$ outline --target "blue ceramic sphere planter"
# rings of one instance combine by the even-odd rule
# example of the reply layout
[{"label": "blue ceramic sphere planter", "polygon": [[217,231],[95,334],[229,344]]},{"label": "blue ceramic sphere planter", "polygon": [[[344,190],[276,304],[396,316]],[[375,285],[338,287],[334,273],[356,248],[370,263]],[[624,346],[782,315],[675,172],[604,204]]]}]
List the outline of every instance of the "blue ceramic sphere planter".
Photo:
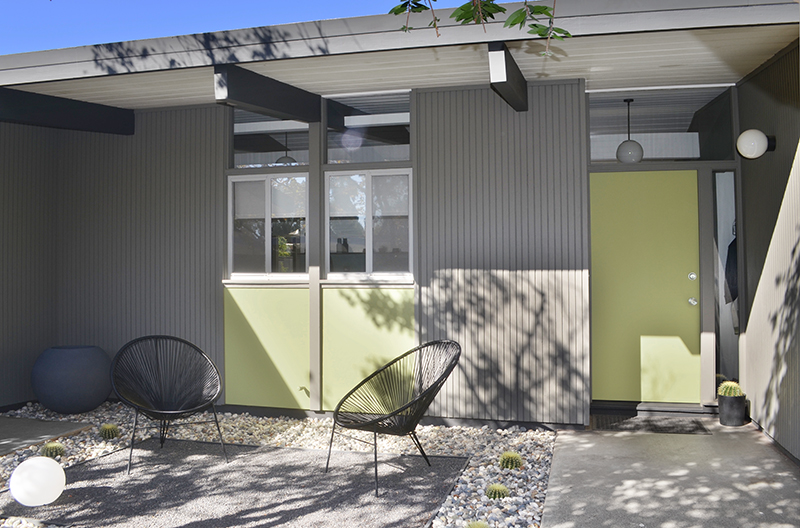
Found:
[{"label": "blue ceramic sphere planter", "polygon": [[111,391],[110,372],[110,359],[103,349],[95,346],[64,346],[49,348],[41,354],[34,365],[31,378],[34,392],[40,403],[47,408],[63,414],[76,414],[93,410],[106,400]]}]

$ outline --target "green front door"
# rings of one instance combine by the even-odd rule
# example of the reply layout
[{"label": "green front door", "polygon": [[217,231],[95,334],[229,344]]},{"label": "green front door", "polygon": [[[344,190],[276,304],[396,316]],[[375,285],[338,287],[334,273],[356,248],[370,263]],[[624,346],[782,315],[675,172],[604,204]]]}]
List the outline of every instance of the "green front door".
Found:
[{"label": "green front door", "polygon": [[700,323],[698,266],[699,262],[697,194],[697,171],[650,171],[646,172],[593,173],[590,177],[591,225],[592,365],[592,395],[594,400],[662,402],[700,402]]}]

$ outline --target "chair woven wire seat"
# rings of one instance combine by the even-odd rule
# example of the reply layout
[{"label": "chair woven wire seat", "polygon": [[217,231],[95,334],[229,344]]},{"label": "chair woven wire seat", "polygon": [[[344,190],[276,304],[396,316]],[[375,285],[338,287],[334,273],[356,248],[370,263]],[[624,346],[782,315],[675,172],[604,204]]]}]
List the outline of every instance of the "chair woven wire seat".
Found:
[{"label": "chair woven wire seat", "polygon": [[[122,347],[113,360],[111,366],[112,389],[121,402],[135,409],[134,423],[127,472],[130,472],[136,429],[140,413],[158,423],[160,444],[163,448],[172,421],[183,419],[210,409],[213,414],[226,462],[228,460],[214,403],[220,397],[222,386],[219,371],[209,357],[197,346],[183,339],[170,336],[145,336],[133,340]],[[188,425],[182,423],[173,425]]]},{"label": "chair woven wire seat", "polygon": [[461,353],[461,346],[454,341],[440,340],[426,343],[408,351],[371,374],[343,397],[334,410],[332,431],[325,471],[328,471],[336,427],[373,432],[376,496],[378,495],[377,433],[400,436],[409,436],[429,466],[430,462],[415,432],[417,425],[457,364]]}]

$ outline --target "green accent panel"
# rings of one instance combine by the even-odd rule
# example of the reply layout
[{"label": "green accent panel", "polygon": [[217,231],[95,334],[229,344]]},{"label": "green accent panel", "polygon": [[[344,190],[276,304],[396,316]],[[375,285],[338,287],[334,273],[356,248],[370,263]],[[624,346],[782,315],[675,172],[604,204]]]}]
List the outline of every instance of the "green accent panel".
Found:
[{"label": "green accent panel", "polygon": [[695,171],[599,173],[590,175],[591,225],[592,364],[592,397],[599,400],[699,402],[700,350],[700,307],[690,305],[689,298],[699,298],[699,280],[689,280],[688,275],[699,268],[697,193],[697,175]]},{"label": "green accent panel", "polygon": [[309,383],[309,297],[307,289],[243,288],[226,288],[224,296],[225,320],[225,377],[226,403],[230,404],[299,409],[310,409]]},{"label": "green accent panel", "polygon": [[327,289],[323,291],[323,330],[322,334],[323,352],[322,370],[323,392],[323,409],[332,411],[343,396],[364,378],[389,361],[416,345],[414,322],[414,289],[402,289],[370,288],[366,289]]}]

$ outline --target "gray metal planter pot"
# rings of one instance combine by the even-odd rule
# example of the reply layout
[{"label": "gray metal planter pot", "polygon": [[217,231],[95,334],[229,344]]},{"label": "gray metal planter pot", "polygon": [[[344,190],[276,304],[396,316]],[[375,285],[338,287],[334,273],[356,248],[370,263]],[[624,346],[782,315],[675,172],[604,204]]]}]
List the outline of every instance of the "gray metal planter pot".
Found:
[{"label": "gray metal planter pot", "polygon": [[746,420],[746,400],[744,395],[742,396],[718,396],[719,421],[721,425],[730,426],[743,426]]},{"label": "gray metal planter pot", "polygon": [[111,360],[104,350],[95,346],[64,346],[49,348],[41,354],[34,365],[31,377],[33,389],[40,403],[47,408],[63,414],[76,414],[89,411],[97,407],[106,400],[111,391],[110,370]]}]

